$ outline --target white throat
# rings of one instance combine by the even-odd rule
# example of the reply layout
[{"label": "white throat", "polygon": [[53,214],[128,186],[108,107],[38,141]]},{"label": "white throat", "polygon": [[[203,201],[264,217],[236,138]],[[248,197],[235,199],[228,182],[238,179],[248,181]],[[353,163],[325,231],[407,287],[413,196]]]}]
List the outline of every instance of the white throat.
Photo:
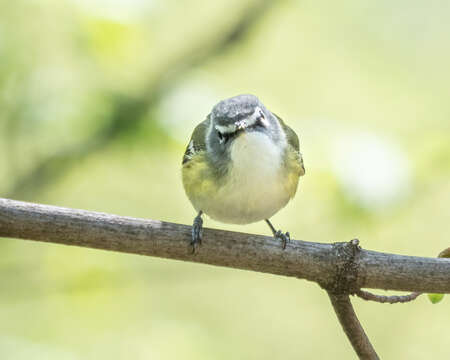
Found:
[{"label": "white throat", "polygon": [[231,172],[236,172],[240,174],[243,180],[247,179],[248,181],[255,180],[255,177],[260,179],[253,184],[257,186],[267,176],[271,176],[279,171],[282,161],[282,153],[284,149],[279,149],[266,134],[256,131],[252,132],[244,133],[236,138],[230,148],[231,166]]},{"label": "white throat", "polygon": [[271,139],[263,133],[255,131],[253,132],[244,132],[235,139],[231,145],[230,150],[231,162],[224,186],[219,189],[216,198],[215,205],[209,211],[210,216],[223,222],[242,224],[258,221],[269,218],[273,215],[289,201],[289,195],[284,186],[282,171],[284,148],[275,145]]}]

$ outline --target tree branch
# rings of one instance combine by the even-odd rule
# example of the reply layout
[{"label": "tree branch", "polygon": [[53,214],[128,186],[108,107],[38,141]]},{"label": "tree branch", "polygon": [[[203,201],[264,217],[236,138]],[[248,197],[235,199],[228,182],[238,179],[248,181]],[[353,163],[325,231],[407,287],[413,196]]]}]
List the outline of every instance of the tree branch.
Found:
[{"label": "tree branch", "polygon": [[316,282],[327,291],[342,327],[358,355],[364,359],[379,359],[355,315],[349,299],[350,293],[365,297],[366,293],[360,288],[370,288],[435,293],[450,293],[450,258],[427,258],[375,252],[361,249],[358,240],[329,244],[301,241],[290,241],[284,251],[278,241],[272,237],[210,229],[204,229],[202,247],[192,254],[190,244],[192,227],[173,223],[112,215],[101,213],[28,203],[0,198],[0,237],[10,237],[100,249],[195,262],[294,277]]},{"label": "tree branch", "polygon": [[375,288],[379,289],[436,293],[450,293],[450,259],[442,258],[428,258],[398,255],[369,251],[360,249],[354,262],[357,267],[352,286],[343,286],[345,266],[341,267],[345,254],[340,249],[351,243],[324,244],[304,241],[290,241],[284,251],[276,239],[272,237],[210,229],[204,229],[202,246],[193,256],[189,250],[189,243],[191,239],[191,226],[153,220],[149,220],[22,202],[0,198],[0,236],[26,239],[160,257],[256,271],[299,278],[316,282],[324,288],[339,292],[353,293],[359,288]]},{"label": "tree branch", "polygon": [[355,351],[358,355],[360,359],[365,359],[370,360],[379,358],[363,329],[354,311],[348,295],[334,294],[332,292],[328,292],[329,297],[338,318],[342,326],[344,331],[351,343]]}]

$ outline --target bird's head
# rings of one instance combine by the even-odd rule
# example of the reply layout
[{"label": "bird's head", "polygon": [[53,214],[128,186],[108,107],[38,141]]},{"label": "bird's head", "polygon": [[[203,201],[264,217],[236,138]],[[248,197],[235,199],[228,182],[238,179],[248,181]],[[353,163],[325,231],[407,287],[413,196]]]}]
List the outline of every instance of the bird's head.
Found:
[{"label": "bird's head", "polygon": [[285,141],[279,121],[260,101],[256,96],[247,94],[237,96],[223,100],[214,106],[210,114],[210,125],[207,135],[207,146],[217,157],[229,153],[230,148],[238,137],[242,136],[246,136],[251,133],[257,132],[265,135],[272,141],[274,145],[282,146]]}]

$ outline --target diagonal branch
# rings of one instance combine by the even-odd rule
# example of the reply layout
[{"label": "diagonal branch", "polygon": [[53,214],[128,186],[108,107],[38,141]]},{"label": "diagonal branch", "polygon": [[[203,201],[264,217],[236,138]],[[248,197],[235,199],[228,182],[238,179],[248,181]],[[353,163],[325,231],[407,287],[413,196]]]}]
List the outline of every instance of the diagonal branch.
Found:
[{"label": "diagonal branch", "polygon": [[360,359],[365,359],[370,360],[379,358],[375,350],[370,342],[355,313],[352,305],[349,296],[345,294],[335,294],[329,291],[328,294],[334,309],[344,331]]}]

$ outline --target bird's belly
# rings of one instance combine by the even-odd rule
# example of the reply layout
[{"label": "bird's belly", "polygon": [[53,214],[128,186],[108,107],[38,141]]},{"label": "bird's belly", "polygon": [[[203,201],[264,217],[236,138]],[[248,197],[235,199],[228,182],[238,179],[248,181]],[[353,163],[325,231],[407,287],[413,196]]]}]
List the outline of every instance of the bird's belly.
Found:
[{"label": "bird's belly", "polygon": [[270,178],[260,178],[256,183],[245,181],[249,179],[242,178],[236,181],[236,179],[232,180],[219,189],[214,196],[214,200],[209,202],[209,206],[205,207],[205,213],[212,218],[221,222],[239,224],[246,224],[270,218],[283,207],[286,205],[290,198],[280,179]]}]

